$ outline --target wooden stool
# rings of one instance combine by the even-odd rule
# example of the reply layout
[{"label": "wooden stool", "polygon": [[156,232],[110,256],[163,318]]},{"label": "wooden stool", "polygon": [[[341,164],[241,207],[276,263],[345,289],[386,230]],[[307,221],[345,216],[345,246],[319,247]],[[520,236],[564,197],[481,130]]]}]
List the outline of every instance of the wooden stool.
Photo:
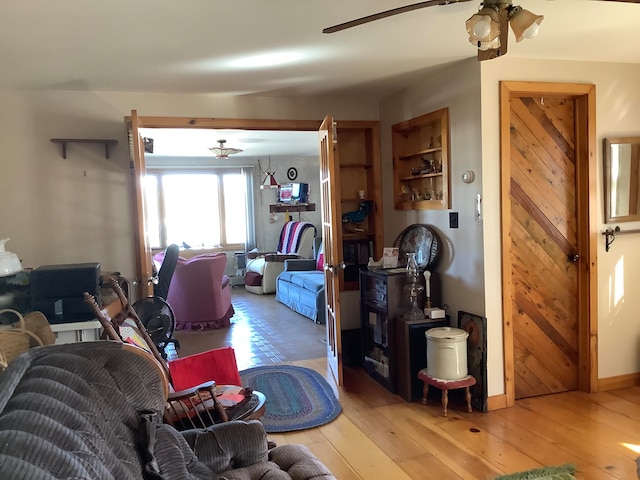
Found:
[{"label": "wooden stool", "polygon": [[423,369],[418,372],[418,378],[424,382],[422,404],[426,406],[429,385],[431,385],[442,390],[442,395],[443,415],[447,417],[448,394],[448,390],[452,390],[461,388],[465,388],[465,395],[467,403],[467,411],[472,413],[470,386],[476,385],[476,380],[473,376],[469,375],[461,379],[453,380],[438,379],[427,374],[427,369]]}]

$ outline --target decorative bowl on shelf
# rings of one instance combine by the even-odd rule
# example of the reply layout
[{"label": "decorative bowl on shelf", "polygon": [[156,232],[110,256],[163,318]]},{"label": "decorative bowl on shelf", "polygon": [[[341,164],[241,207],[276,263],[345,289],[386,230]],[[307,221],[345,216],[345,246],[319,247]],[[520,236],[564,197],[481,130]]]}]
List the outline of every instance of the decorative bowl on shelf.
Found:
[{"label": "decorative bowl on shelf", "polygon": [[410,174],[414,176],[417,176],[422,174],[422,169],[417,167],[415,167],[411,169]]}]

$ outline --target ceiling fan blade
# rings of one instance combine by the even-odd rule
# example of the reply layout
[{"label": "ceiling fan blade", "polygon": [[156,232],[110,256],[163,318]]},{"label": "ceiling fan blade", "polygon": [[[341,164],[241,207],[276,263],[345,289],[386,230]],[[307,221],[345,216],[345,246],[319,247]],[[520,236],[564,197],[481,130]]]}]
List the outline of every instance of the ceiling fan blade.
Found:
[{"label": "ceiling fan blade", "polygon": [[[322,33],[333,33],[381,19],[407,12],[427,7],[452,4],[470,1],[471,0],[429,0],[381,12],[343,23],[323,29]],[[621,0],[625,2],[630,0]]]}]

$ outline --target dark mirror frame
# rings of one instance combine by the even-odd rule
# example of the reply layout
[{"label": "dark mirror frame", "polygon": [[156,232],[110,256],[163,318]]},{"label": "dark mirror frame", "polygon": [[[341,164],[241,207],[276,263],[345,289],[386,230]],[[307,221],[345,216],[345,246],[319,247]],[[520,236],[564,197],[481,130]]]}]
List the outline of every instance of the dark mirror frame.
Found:
[{"label": "dark mirror frame", "polygon": [[[605,223],[640,221],[640,137],[613,137],[604,139],[603,153],[604,157],[604,194],[605,216]],[[631,154],[628,160],[629,168],[627,173],[629,177],[629,191],[624,194],[629,196],[629,203],[630,207],[628,212],[617,212],[613,211],[614,199],[620,196],[616,188],[618,184],[617,179],[613,178],[614,156],[614,148],[621,145],[630,145]]]}]

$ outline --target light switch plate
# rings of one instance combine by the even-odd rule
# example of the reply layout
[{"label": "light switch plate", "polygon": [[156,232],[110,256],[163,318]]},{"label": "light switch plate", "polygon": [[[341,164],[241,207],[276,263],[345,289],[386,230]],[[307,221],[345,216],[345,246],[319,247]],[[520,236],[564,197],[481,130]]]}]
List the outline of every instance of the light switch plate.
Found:
[{"label": "light switch plate", "polygon": [[451,229],[455,228],[457,229],[459,225],[458,224],[458,212],[450,212],[449,215],[449,225]]}]

